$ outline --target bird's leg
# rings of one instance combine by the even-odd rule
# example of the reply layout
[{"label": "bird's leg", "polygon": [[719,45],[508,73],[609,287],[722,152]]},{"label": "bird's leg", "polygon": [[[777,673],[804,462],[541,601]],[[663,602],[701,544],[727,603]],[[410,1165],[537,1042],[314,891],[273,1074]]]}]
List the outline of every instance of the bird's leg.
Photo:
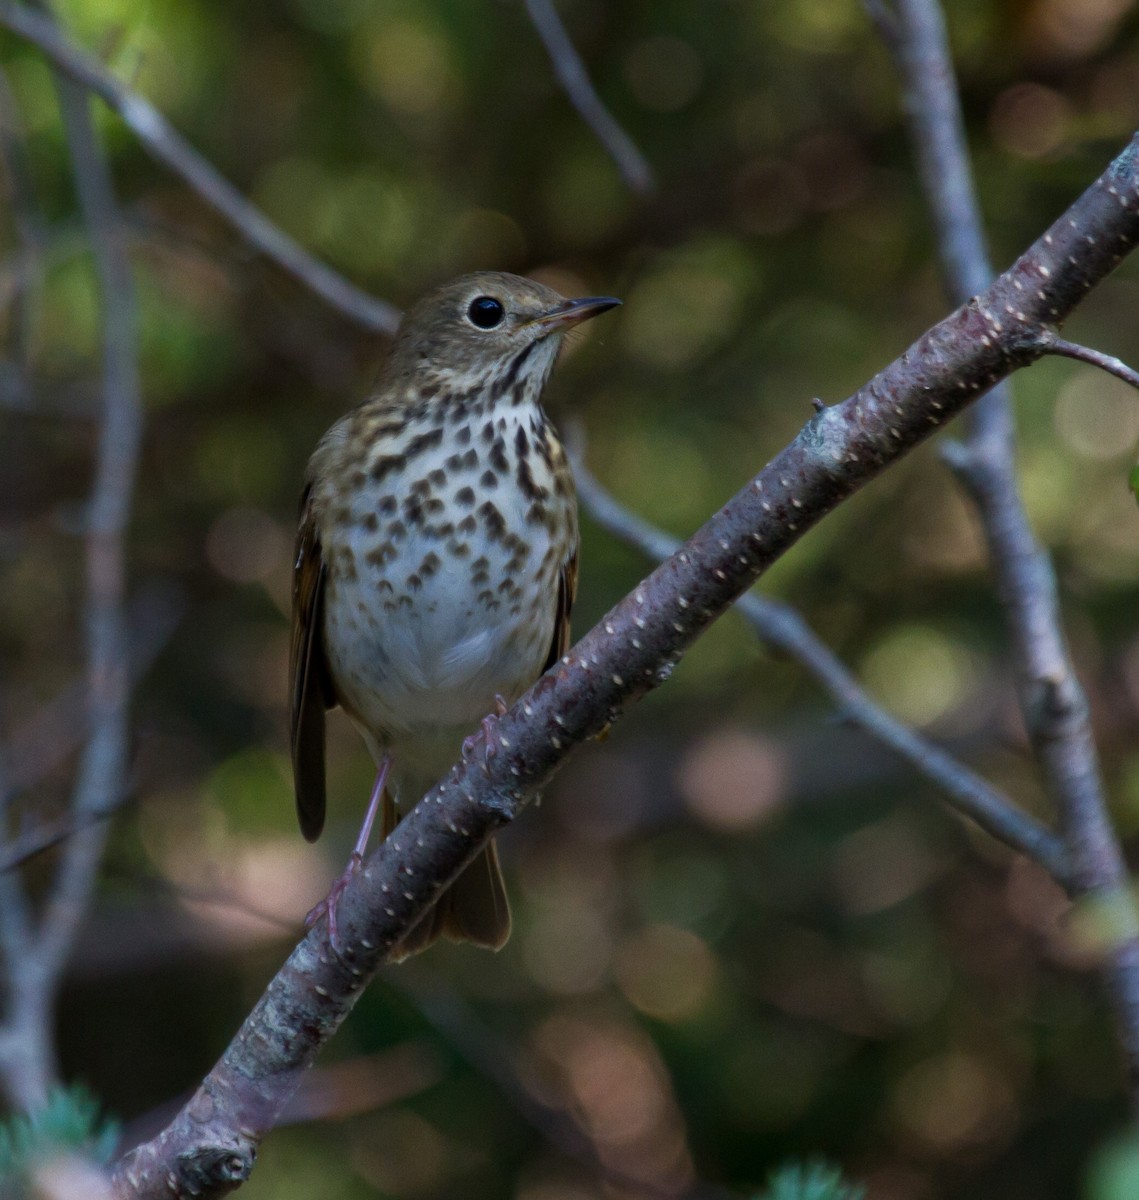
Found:
[{"label": "bird's leg", "polygon": [[323,915],[327,914],[330,942],[334,950],[340,951],[336,914],[338,903],[349,882],[362,864],[376,816],[382,802],[384,790],[392,759],[390,755],[385,754],[379,764],[369,804],[353,850],[343,874],[333,883],[327,896],[306,915],[305,926],[310,929]]},{"label": "bird's leg", "polygon": [[[499,717],[503,716],[508,710],[508,705],[502,695],[496,693],[494,698],[495,706],[495,714],[489,714],[481,720],[481,731],[486,743],[485,759],[488,760],[497,753],[495,728]],[[464,759],[468,759],[473,752],[479,736],[478,734],[473,734],[465,738],[462,744],[461,752]]]}]

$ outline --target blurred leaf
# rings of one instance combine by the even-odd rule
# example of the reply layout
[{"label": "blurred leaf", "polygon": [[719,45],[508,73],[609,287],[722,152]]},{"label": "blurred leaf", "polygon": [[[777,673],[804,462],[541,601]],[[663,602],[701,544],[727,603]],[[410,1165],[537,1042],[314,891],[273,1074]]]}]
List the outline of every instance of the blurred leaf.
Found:
[{"label": "blurred leaf", "polygon": [[100,1103],[83,1085],[77,1084],[67,1088],[58,1088],[51,1093],[44,1109],[30,1115],[16,1115],[0,1126],[0,1182],[24,1174],[36,1163],[66,1152],[80,1153],[100,1163],[109,1162],[118,1140],[118,1123],[100,1114]]},{"label": "blurred leaf", "polygon": [[1089,1170],[1085,1192],[1085,1200],[1132,1200],[1139,1195],[1139,1135],[1129,1132],[1110,1141],[1101,1148],[1093,1160]]},{"label": "blurred leaf", "polygon": [[845,1184],[839,1170],[819,1161],[812,1161],[804,1164],[792,1164],[779,1169],[770,1179],[766,1190],[758,1196],[756,1200],[864,1200],[865,1188]]}]

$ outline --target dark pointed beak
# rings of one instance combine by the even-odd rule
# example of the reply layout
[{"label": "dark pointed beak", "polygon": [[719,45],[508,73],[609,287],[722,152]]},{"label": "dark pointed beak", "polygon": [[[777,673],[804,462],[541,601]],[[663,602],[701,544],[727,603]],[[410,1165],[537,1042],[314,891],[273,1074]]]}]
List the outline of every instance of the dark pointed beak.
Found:
[{"label": "dark pointed beak", "polygon": [[551,332],[570,328],[620,305],[622,301],[612,297],[588,297],[568,301],[532,319],[528,324],[539,325]]}]

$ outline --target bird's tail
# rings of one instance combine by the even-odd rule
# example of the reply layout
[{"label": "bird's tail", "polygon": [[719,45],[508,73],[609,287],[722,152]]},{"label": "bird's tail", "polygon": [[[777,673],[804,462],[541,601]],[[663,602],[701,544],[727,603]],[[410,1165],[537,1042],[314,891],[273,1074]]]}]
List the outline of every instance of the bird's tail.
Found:
[{"label": "bird's tail", "polygon": [[[426,949],[442,936],[457,942],[468,942],[487,949],[500,950],[511,933],[511,912],[495,844],[492,839],[449,886],[423,918],[393,950],[390,961],[397,962]],[[395,804],[385,795],[382,819],[382,836],[386,838],[400,818]]]}]

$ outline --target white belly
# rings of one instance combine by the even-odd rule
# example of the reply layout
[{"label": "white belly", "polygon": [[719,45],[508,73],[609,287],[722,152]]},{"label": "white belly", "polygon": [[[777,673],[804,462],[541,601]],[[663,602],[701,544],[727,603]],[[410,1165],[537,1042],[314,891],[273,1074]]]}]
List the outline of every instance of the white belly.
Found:
[{"label": "white belly", "polygon": [[[495,695],[511,696],[537,676],[553,636],[556,594],[544,585],[550,602],[536,612],[532,600],[539,586],[533,558],[526,562],[516,583],[521,599],[509,604],[498,591],[496,582],[505,578],[506,558],[482,548],[489,562],[487,583],[473,584],[469,562],[442,560],[436,571],[416,592],[381,590],[383,581],[363,573],[353,581],[337,580],[327,597],[326,646],[332,672],[346,708],[374,731],[409,732],[440,726],[471,725],[492,709]],[[417,564],[438,549],[412,537],[405,548]],[[541,561],[547,547],[544,539],[536,561]]]}]

